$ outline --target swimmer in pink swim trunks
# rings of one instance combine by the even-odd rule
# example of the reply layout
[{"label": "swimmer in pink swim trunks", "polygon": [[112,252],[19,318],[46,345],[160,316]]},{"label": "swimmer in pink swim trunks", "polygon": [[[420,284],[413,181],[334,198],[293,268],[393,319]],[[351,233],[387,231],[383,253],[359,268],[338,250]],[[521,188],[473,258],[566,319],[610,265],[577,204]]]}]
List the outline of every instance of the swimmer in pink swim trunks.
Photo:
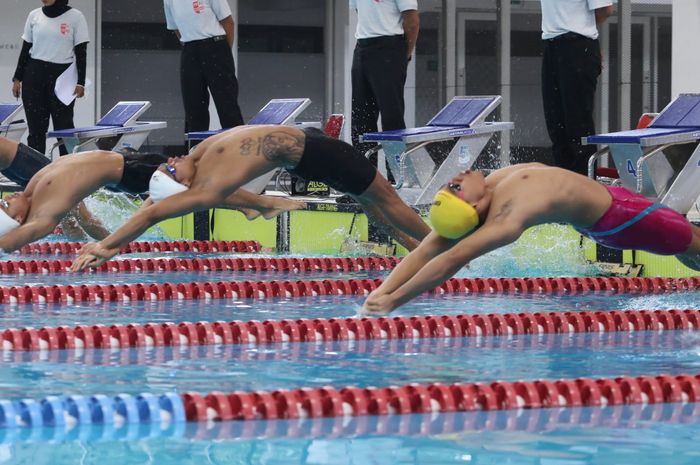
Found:
[{"label": "swimmer in pink swim trunks", "polygon": [[586,177],[567,170],[533,163],[510,166],[494,171],[486,178],[480,171],[468,171],[461,173],[436,195],[430,214],[433,231],[392,272],[380,287],[369,295],[363,307],[364,313],[385,315],[418,295],[441,284],[473,259],[515,241],[529,227],[545,223],[567,223],[595,241],[612,248],[642,250],[661,255],[674,255],[688,267],[700,271],[700,228],[689,223],[683,215],[621,187],[607,187]]}]

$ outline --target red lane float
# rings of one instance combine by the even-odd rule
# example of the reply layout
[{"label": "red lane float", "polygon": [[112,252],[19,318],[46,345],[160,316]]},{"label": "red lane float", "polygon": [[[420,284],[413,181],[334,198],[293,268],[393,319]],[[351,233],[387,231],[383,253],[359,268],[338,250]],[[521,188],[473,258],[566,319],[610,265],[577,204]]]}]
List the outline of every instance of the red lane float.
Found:
[{"label": "red lane float", "polygon": [[[700,309],[682,310],[640,310],[603,312],[599,311],[504,314],[451,315],[431,316],[327,319],[271,320],[262,321],[200,322],[129,324],[81,326],[72,327],[10,328],[0,333],[3,350],[44,350],[86,348],[117,348],[222,344],[227,345],[296,342],[319,342],[361,340],[435,338],[557,333],[700,330]],[[516,386],[519,393],[523,390]]]},{"label": "red lane float", "polygon": [[[188,271],[278,271],[285,272],[318,271],[324,272],[389,270],[394,268],[400,260],[395,257],[319,258],[224,258],[144,258],[116,260],[109,261],[93,270],[99,272]],[[30,274],[35,273],[48,274],[69,273],[73,261],[67,260],[21,260],[0,262],[0,274]]]},{"label": "red lane float", "polygon": [[337,387],[305,388],[291,390],[239,392],[230,393],[214,392],[205,395],[190,392],[181,395],[188,421],[282,419],[450,412],[506,410],[642,404],[684,403],[700,401],[700,374],[694,375],[668,375],[593,379],[585,378],[574,379],[481,383],[429,384],[414,384],[376,388]]},{"label": "red lane float", "polygon": [[[40,286],[20,286],[0,287],[0,304],[90,301],[112,301],[119,302],[139,300],[153,300],[230,299],[279,297],[286,298],[325,295],[367,295],[381,285],[382,279],[351,279],[347,280],[252,281],[130,284],[95,284]],[[700,290],[700,277],[686,278],[636,278],[570,277],[562,278],[452,278],[429,292],[434,294],[459,293],[524,293],[577,294],[593,292],[632,293],[657,293],[677,291]],[[567,319],[573,328],[584,324],[576,314],[556,317]],[[499,327],[506,327],[509,323],[504,319],[495,323]],[[610,325],[614,322],[606,317],[605,321],[599,322],[600,326]],[[534,320],[521,321],[525,325],[533,325]],[[630,326],[641,322],[629,322]],[[670,317],[659,315],[663,320]],[[541,323],[550,326],[549,321]],[[655,325],[663,325],[662,320]]]},{"label": "red lane float", "polygon": [[[197,252],[201,253],[224,252],[243,252],[252,253],[261,251],[261,244],[256,241],[181,241],[152,241],[132,242],[123,248],[121,253],[169,252]],[[55,255],[76,253],[87,243],[79,242],[46,242],[42,243],[33,243],[24,246],[18,251],[23,254],[50,254]]]}]

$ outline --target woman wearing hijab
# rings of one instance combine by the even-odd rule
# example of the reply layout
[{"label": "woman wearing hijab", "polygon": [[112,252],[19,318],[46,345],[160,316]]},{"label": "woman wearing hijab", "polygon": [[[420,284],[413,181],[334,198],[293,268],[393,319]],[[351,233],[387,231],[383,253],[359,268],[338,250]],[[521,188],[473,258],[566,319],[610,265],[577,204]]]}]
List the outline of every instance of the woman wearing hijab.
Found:
[{"label": "woman wearing hijab", "polygon": [[[34,10],[28,16],[22,38],[24,42],[13,79],[13,95],[17,98],[22,96],[28,127],[28,145],[41,153],[46,152],[46,134],[48,130],[50,115],[55,130],[74,128],[73,113],[74,101],[67,106],[57,98],[54,91],[57,78],[75,61],[78,72],[78,80],[73,94],[79,98],[84,96],[86,71],[86,52],[89,39],[87,23],[81,12],[68,6],[68,0],[41,0],[44,6]],[[68,152],[62,144],[59,149],[62,156]]]}]

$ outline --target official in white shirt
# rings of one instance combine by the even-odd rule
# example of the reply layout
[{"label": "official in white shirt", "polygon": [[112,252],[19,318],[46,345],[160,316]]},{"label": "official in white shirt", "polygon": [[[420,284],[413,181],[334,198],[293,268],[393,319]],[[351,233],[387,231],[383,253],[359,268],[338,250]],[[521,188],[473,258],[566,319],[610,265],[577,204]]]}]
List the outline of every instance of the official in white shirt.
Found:
[{"label": "official in white shirt", "polygon": [[552,154],[555,165],[586,175],[588,160],[596,150],[594,146],[582,146],[581,138],[595,133],[595,126],[593,117],[594,103],[598,77],[601,72],[601,57],[597,26],[603,23],[613,12],[611,0],[541,0],[542,12],[542,37],[544,45],[542,68],[542,90],[544,111],[547,128],[552,144]]},{"label": "official in white shirt", "polygon": [[376,132],[378,128],[378,118],[381,114],[382,130],[405,129],[404,114],[405,107],[403,94],[406,79],[407,65],[414,51],[419,31],[419,20],[417,0],[350,0],[350,8],[357,11],[356,46],[354,50],[352,68],[352,109],[351,126],[352,142],[358,153],[362,155],[371,147],[366,144],[359,144],[359,135],[369,132]]},{"label": "official in white shirt", "polygon": [[222,128],[231,128],[243,124],[243,118],[238,103],[238,84],[232,50],[234,39],[234,22],[228,2],[224,0],[164,0],[164,5],[167,28],[175,31],[183,45],[180,70],[181,86],[185,111],[185,132],[208,130],[210,121],[209,110],[209,91],[214,101]]},{"label": "official in white shirt", "polygon": [[[22,97],[28,128],[28,145],[41,153],[46,152],[46,136],[51,118],[55,130],[74,128],[73,118],[74,100],[70,105],[66,105],[55,96],[55,84],[58,77],[75,61],[78,73],[78,79],[74,94],[78,98],[83,97],[86,73],[86,52],[89,39],[87,22],[81,12],[68,6],[68,0],[42,0],[44,7],[31,11],[27,19],[22,37],[23,45],[13,79],[13,95],[17,98]],[[61,145],[59,149],[62,156],[67,153],[65,146]]]}]

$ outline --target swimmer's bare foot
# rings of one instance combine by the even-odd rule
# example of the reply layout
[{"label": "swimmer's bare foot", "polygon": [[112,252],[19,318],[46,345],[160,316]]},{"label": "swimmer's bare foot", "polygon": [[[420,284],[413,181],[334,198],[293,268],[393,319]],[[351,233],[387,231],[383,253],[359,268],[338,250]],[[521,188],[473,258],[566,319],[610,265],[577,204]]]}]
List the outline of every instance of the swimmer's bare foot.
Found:
[{"label": "swimmer's bare foot", "polygon": [[287,211],[300,210],[305,209],[307,205],[303,202],[279,197],[270,197],[270,203],[271,207],[267,209],[261,209],[262,216],[266,219],[274,218]]},{"label": "swimmer's bare foot", "polygon": [[239,208],[239,211],[244,214],[247,220],[251,221],[260,216],[262,212],[253,209],[243,208]]}]

